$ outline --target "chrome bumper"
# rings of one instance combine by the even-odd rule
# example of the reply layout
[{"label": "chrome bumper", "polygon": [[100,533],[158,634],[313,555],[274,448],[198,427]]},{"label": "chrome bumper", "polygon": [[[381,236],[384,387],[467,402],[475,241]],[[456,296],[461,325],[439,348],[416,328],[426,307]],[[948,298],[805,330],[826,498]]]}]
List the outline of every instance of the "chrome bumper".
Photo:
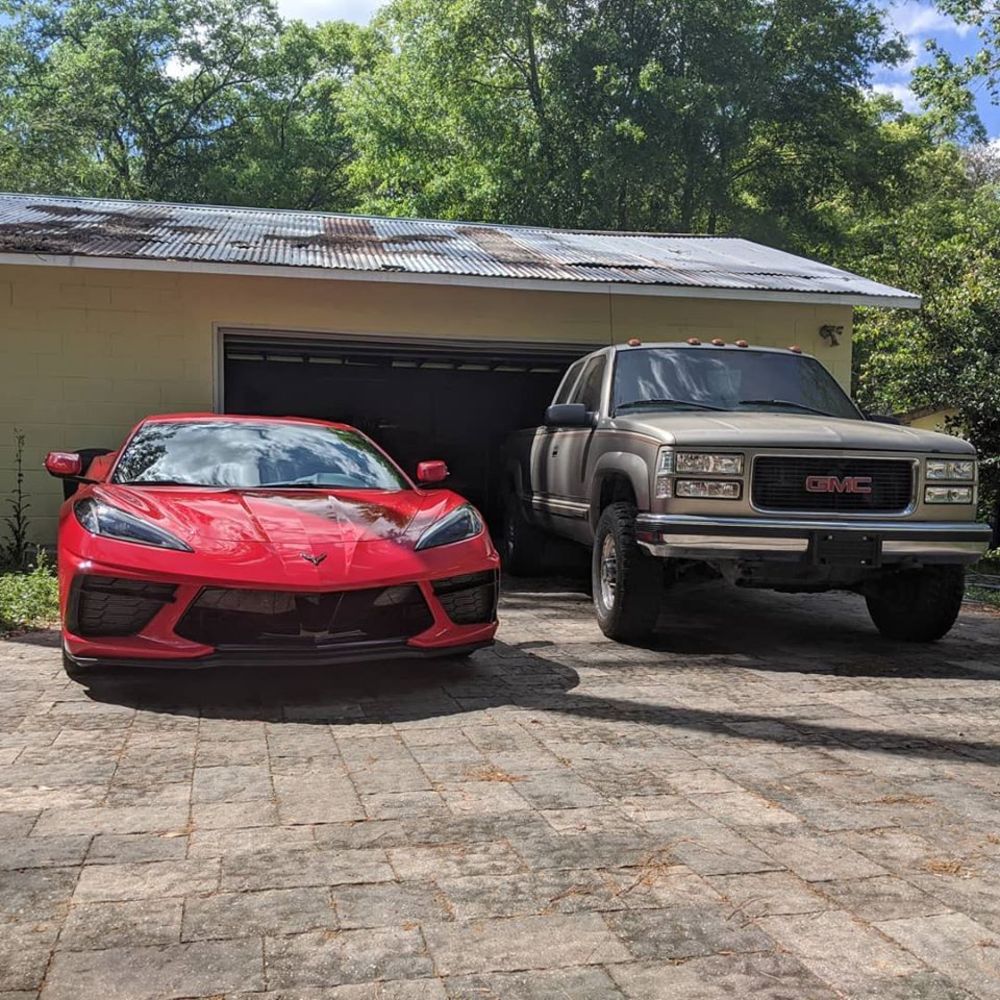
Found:
[{"label": "chrome bumper", "polygon": [[762,559],[844,565],[877,566],[883,563],[904,561],[971,564],[979,560],[988,547],[991,537],[990,525],[973,522],[838,521],[813,519],[740,518],[639,514],[636,524],[639,544],[656,557],[701,559]]}]

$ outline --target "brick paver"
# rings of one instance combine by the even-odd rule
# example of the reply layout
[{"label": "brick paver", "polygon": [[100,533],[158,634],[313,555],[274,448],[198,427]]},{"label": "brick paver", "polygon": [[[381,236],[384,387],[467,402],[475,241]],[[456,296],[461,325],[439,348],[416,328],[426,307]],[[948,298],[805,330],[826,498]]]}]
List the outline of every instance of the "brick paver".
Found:
[{"label": "brick paver", "polygon": [[599,636],[585,594],[553,582],[512,586],[505,596],[499,645],[462,664],[370,665],[333,670],[101,675],[81,687],[63,676],[54,635],[41,633],[0,642],[0,998],[308,998],[312,1000],[587,1000],[748,997],[803,1000],[1000,998],[1000,616],[969,608],[948,640],[925,648],[880,640],[853,599],[740,593],[714,586],[668,598],[661,639],[653,650],[616,646]]}]

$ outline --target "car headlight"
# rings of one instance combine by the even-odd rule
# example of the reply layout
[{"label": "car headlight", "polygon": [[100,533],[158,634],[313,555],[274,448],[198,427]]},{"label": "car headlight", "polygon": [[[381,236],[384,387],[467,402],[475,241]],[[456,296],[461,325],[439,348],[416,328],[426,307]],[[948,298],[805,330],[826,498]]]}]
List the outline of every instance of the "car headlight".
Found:
[{"label": "car headlight", "polygon": [[683,474],[694,474],[727,475],[737,476],[742,475],[744,466],[744,457],[740,454],[727,454],[680,452],[676,456],[676,472]]},{"label": "car headlight", "polygon": [[929,504],[971,504],[973,500],[973,486],[927,486],[925,490],[925,502]]},{"label": "car headlight", "polygon": [[700,480],[690,480],[678,479],[675,484],[675,493],[678,498],[730,499],[735,500],[740,498],[742,484],[736,481],[699,479]]},{"label": "car headlight", "polygon": [[974,481],[976,477],[976,462],[972,460],[938,460],[928,459],[926,463],[926,479],[931,480],[964,481]]},{"label": "car headlight", "polygon": [[416,544],[415,549],[419,550],[451,544],[473,538],[482,532],[484,528],[483,522],[477,511],[470,505],[462,505],[440,519],[423,532]]},{"label": "car headlight", "polygon": [[125,511],[93,498],[86,498],[75,504],[74,511],[76,518],[84,529],[92,534],[142,545],[187,552],[193,551],[187,544],[165,530]]}]

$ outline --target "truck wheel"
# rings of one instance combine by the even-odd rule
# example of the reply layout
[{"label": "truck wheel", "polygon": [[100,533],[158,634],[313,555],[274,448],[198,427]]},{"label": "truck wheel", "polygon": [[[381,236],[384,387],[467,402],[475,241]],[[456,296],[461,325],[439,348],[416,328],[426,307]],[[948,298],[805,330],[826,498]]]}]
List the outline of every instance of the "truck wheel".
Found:
[{"label": "truck wheel", "polygon": [[866,593],[867,606],[873,622],[882,634],[891,639],[915,642],[929,642],[942,638],[952,627],[959,613],[965,589],[965,567],[948,565],[900,572],[876,581]]},{"label": "truck wheel", "polygon": [[540,574],[544,568],[545,536],[527,520],[520,501],[515,494],[509,494],[506,498],[504,508],[503,536],[501,552],[505,569],[514,576],[530,576]]},{"label": "truck wheel", "polygon": [[642,550],[635,540],[635,509],[631,504],[620,502],[609,505],[603,512],[597,525],[592,560],[593,598],[599,625],[604,634],[614,640],[627,643],[638,643],[648,638],[656,624],[662,596],[662,571],[657,561]]}]

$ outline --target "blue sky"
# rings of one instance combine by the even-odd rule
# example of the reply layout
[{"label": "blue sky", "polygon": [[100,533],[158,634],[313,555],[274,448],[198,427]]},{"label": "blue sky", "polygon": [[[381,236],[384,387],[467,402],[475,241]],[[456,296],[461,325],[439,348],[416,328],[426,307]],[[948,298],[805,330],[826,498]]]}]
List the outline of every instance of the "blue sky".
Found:
[{"label": "blue sky", "polygon": [[[892,24],[906,37],[912,52],[908,63],[893,70],[877,69],[875,75],[875,89],[895,95],[907,108],[916,110],[916,104],[909,86],[913,67],[928,59],[923,44],[930,38],[935,38],[958,58],[975,50],[977,42],[975,32],[957,24],[925,0],[897,0],[886,4]],[[308,21],[342,18],[365,23],[382,0],[278,0],[279,7],[286,16],[301,18]],[[1000,110],[985,100],[980,100],[980,113],[991,136],[1000,136]]]}]

